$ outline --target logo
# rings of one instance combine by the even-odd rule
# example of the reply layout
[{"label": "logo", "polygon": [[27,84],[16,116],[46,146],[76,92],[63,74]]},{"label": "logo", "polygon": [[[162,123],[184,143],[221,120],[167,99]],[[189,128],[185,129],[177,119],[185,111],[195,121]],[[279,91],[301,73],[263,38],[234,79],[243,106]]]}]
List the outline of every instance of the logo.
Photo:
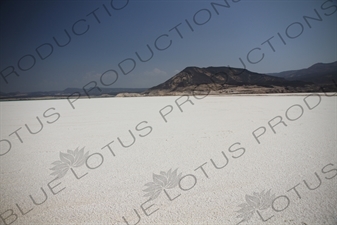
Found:
[{"label": "logo", "polygon": [[260,211],[268,209],[272,204],[273,199],[275,199],[275,194],[271,195],[269,189],[266,193],[264,189],[261,193],[254,192],[253,195],[246,195],[245,198],[246,202],[242,204],[241,204],[237,207],[241,207],[241,209],[235,212],[239,213],[240,214],[236,217],[242,219],[240,223],[247,221],[252,218],[252,217],[257,210],[261,210]]},{"label": "logo", "polygon": [[50,174],[51,175],[56,175],[57,179],[64,177],[68,171],[70,169],[74,167],[79,167],[83,165],[88,157],[89,151],[85,153],[84,154],[84,149],[83,147],[80,151],[78,148],[75,150],[67,150],[67,153],[64,153],[60,152],[60,160],[54,162],[51,164],[55,166],[49,170],[51,170],[55,171]]},{"label": "logo", "polygon": [[182,174],[180,173],[178,176],[177,171],[179,169],[175,169],[172,173],[172,169],[171,169],[167,172],[161,171],[160,174],[153,174],[153,182],[150,182],[144,185],[148,188],[142,191],[147,192],[149,192],[143,196],[148,197],[152,200],[156,199],[164,189],[171,189],[177,186]]}]

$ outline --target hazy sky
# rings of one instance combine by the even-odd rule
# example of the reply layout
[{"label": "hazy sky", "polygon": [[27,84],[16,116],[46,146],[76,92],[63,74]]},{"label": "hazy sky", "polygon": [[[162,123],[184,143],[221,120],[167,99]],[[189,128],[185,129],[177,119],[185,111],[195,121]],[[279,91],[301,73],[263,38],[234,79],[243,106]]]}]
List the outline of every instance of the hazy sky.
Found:
[{"label": "hazy sky", "polygon": [[[264,73],[306,68],[318,62],[329,63],[337,60],[337,1],[294,1],[264,0],[218,1],[156,0],[136,1],[132,0],[92,1],[51,0],[47,1],[23,1],[11,0],[1,2],[0,79],[0,87],[2,92],[63,90],[68,87],[82,87],[92,81],[97,82],[98,86],[115,87],[151,87],[165,81],[188,66],[206,67],[211,66],[222,66],[243,67],[239,59],[240,57],[249,71]],[[147,44],[152,49],[153,56],[148,48]],[[70,41],[64,30],[69,33]],[[138,58],[136,51],[143,61]]]}]

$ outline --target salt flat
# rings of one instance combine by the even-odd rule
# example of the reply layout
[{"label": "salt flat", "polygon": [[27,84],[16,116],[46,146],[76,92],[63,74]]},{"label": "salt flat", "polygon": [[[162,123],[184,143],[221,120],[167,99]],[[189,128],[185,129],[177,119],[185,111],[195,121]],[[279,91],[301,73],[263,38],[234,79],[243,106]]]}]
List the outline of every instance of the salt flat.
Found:
[{"label": "salt flat", "polygon": [[[1,202],[0,211],[2,224],[134,224],[139,220],[139,224],[239,224],[288,224],[337,224],[337,147],[336,127],[337,97],[327,97],[322,93],[312,95],[220,96],[209,96],[203,99],[183,96],[161,97],[81,99],[73,103],[75,109],[65,100],[1,102],[1,153],[0,160]],[[145,195],[146,183],[155,182],[159,195],[150,201]],[[67,172],[57,180],[51,169],[54,161],[60,161]],[[74,150],[78,148],[89,154],[89,159],[83,161],[80,154],[71,155],[67,150]],[[181,173],[181,179],[165,173],[177,169],[177,174]],[[66,170],[68,165],[72,165],[73,170]],[[61,161],[60,152],[64,153]],[[38,119],[43,123],[42,129]]]}]

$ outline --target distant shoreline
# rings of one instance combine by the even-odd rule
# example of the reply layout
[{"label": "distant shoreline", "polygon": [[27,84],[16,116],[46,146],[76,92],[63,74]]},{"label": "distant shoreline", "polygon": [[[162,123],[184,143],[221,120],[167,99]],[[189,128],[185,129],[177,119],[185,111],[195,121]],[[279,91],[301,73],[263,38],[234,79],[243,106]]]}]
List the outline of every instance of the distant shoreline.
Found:
[{"label": "distant shoreline", "polygon": [[[306,96],[312,94],[317,94],[324,95],[324,92],[292,92],[288,93],[225,93],[217,94],[211,93],[207,96],[220,97],[244,96],[299,96]],[[66,96],[54,97],[56,96],[47,96],[43,97],[31,97],[21,98],[16,97],[6,98],[0,99],[0,102],[21,101],[43,100],[53,100],[74,99],[89,99],[87,96],[82,96],[78,98]],[[176,93],[169,95],[152,95],[130,96],[90,96],[90,99],[93,98],[95,99],[100,98],[131,98],[152,97],[167,97],[180,96],[184,95],[193,96],[193,93],[183,92],[179,92],[181,93]],[[205,94],[195,94],[195,96],[205,96]],[[328,92],[332,94],[333,91]]]},{"label": "distant shoreline", "polygon": [[[85,96],[76,97],[66,96],[45,96],[41,97],[16,97],[0,98],[0,102],[13,101],[20,101],[37,100],[53,100],[70,99],[86,99],[89,97]],[[90,98],[105,98],[116,97],[111,95],[112,96],[90,96]]]}]

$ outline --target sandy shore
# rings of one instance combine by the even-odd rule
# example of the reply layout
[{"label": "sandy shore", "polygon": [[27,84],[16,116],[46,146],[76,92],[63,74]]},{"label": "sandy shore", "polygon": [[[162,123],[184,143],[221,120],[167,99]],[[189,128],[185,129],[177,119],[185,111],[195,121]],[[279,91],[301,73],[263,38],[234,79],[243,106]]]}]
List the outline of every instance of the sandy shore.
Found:
[{"label": "sandy shore", "polygon": [[[57,100],[10,102],[1,102],[1,136],[0,165],[1,197],[1,224],[134,224],[139,220],[139,224],[293,224],[337,224],[337,127],[336,117],[337,107],[337,98],[314,94],[286,95],[276,94],[265,96],[209,96],[201,100],[191,96],[152,97],[81,99],[73,103],[74,110],[67,100]],[[144,191],[147,187],[154,187],[148,192]],[[176,176],[171,172],[178,168]],[[144,197],[148,193],[155,198]]]}]

